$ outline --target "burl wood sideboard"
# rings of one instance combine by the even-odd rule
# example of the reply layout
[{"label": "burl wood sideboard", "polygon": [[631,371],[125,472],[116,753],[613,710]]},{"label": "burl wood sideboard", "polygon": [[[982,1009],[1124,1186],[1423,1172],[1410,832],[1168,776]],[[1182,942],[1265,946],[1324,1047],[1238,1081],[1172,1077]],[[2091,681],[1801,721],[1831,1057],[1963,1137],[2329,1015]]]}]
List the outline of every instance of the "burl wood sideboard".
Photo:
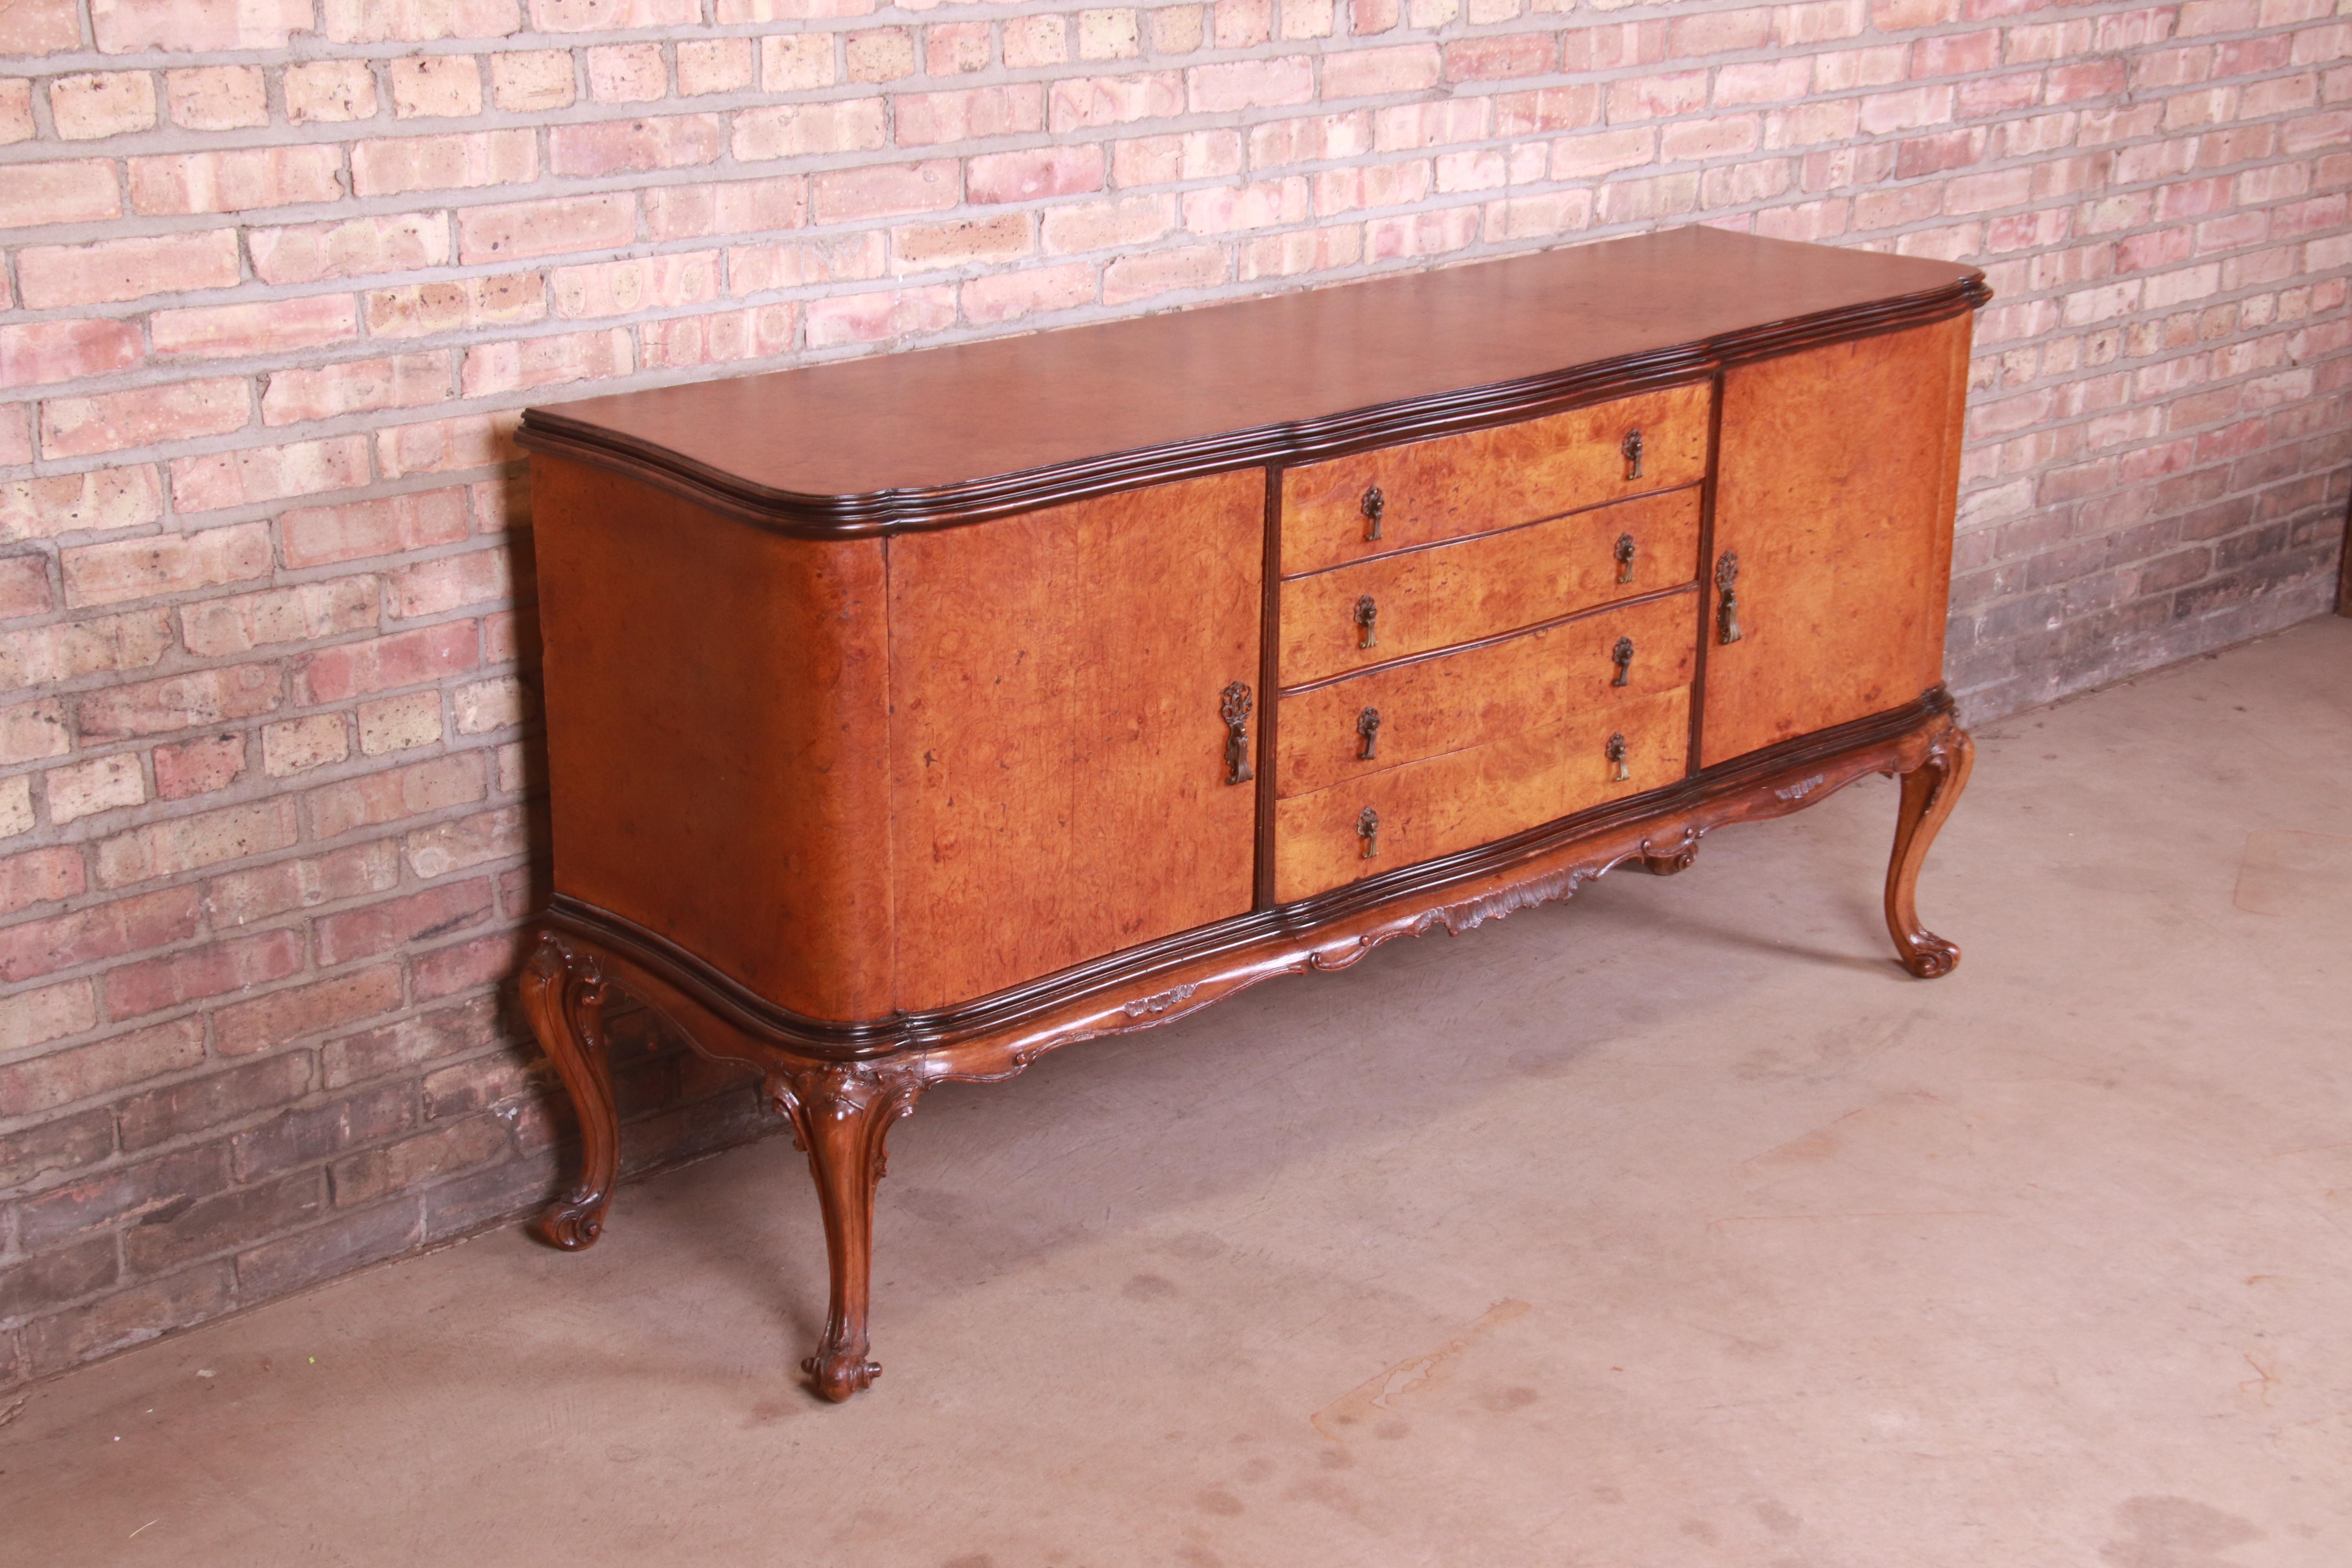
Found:
[{"label": "burl wood sideboard", "polygon": [[887,1129],[935,1082],[1005,1079],[1055,1046],[1170,1021],[1274,974],[1346,968],[1379,942],[1559,899],[1617,865],[1678,872],[1717,826],[1788,813],[1870,773],[1902,779],[1885,910],[1903,966],[1933,978],[1958,957],[1914,914],[1916,873],[1966,779],[1972,752],[1939,680],[1971,313],[1989,295],[1979,273],[1954,265],[1693,229],[1017,339],[583,401],[530,412],[556,893],[521,983],[527,1012],[580,1113],[584,1169],[540,1228],[567,1248],[596,1239],[614,1186],[619,1139],[599,1016],[612,986],[630,992],[706,1055],[755,1069],[810,1160],[830,1248],[831,1318],[807,1373],[835,1401],[867,1385],[870,1221]]}]

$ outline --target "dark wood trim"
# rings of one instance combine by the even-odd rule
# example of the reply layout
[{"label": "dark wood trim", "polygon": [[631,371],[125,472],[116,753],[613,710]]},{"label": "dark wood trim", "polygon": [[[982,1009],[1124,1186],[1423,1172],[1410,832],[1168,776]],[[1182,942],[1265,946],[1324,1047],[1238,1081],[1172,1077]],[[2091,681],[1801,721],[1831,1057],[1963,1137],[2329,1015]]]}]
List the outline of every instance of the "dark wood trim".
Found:
[{"label": "dark wood trim", "polygon": [[1276,689],[1276,697],[1300,695],[1361,677],[1448,658],[1458,654],[1484,648],[1586,619],[1604,617],[1637,606],[1697,591],[1697,584],[1685,583],[1579,609],[1570,613],[1485,637],[1406,655],[1378,663],[1360,666],[1296,686]]},{"label": "dark wood trim", "polygon": [[[1027,1059],[1057,1044],[1160,1021],[1273,973],[1350,962],[1358,947],[1478,908],[1467,922],[1565,894],[1621,859],[1686,852],[1706,832],[1727,822],[1784,814],[1870,773],[1909,771],[1954,724],[1952,698],[1939,687],[1898,709],[1752,752],[1639,796],[1631,797],[1460,854],[1403,868],[1302,901],[1258,910],[1108,956],[953,1008],[856,1021],[814,1020],[777,1006],[656,933],[568,895],[557,894],[543,921],[548,930],[589,945],[660,991],[684,997],[735,1032],[793,1061],[873,1060],[916,1051],[950,1051],[995,1044]],[[1575,874],[1555,887],[1565,865]],[[1127,1022],[1107,1026],[1104,1012]]]},{"label": "dark wood trim", "polygon": [[797,537],[840,540],[959,525],[1118,491],[1265,464],[1295,465],[1353,452],[1538,416],[1704,377],[1721,367],[1928,324],[1975,310],[1991,297],[1980,274],[1934,289],[1742,330],[1667,350],[1294,423],[1272,425],[939,487],[832,496],[791,493],[754,485],[669,451],[541,406],[527,410],[515,439],[524,450],[595,466],[664,489],[740,521]]},{"label": "dark wood trim", "polygon": [[1276,739],[1280,653],[1281,465],[1269,465],[1265,470],[1265,500],[1262,557],[1261,636],[1259,678],[1262,712],[1258,739],[1253,900],[1253,909],[1260,911],[1273,907],[1276,871],[1274,833],[1276,795]]}]

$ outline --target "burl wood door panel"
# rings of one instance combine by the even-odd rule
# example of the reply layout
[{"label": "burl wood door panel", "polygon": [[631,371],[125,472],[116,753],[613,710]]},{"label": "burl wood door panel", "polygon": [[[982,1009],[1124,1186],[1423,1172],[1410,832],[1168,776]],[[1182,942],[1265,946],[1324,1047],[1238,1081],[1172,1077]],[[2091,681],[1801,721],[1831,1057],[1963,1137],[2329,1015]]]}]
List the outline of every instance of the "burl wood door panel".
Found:
[{"label": "burl wood door panel", "polygon": [[1719,624],[1710,631],[1701,759],[1707,764],[1908,702],[1941,681],[1956,492],[1971,319],[1966,317],[1733,368],[1726,375],[1713,544],[1737,555],[1738,642],[1721,643]]},{"label": "burl wood door panel", "polygon": [[[1507,425],[1374,450],[1285,470],[1281,485],[1283,575],[1296,575],[1402,549],[1522,524],[1580,509],[1697,482],[1706,472],[1710,384],[1700,382]],[[1369,540],[1363,498],[1376,486],[1383,498],[1379,541]],[[1627,437],[1638,431],[1643,438],[1638,475],[1623,451]]]},{"label": "burl wood door panel", "polygon": [[[1296,686],[1412,654],[1444,647],[1545,622],[1594,605],[1643,595],[1696,580],[1700,528],[1701,491],[1694,488],[1605,506],[1538,523],[1406,552],[1283,582],[1281,588],[1281,677],[1285,686]],[[1362,599],[1372,600],[1374,647],[1365,647],[1357,615]]]},{"label": "burl wood door panel", "polygon": [[[1661,691],[1687,686],[1694,678],[1697,603],[1692,591],[1635,605],[1604,610],[1468,649],[1400,663],[1282,697],[1276,740],[1278,795],[1297,795],[1556,723],[1567,716],[1611,713]],[[1378,715],[1368,759],[1363,737],[1367,712]],[[1621,641],[1629,653],[1622,670],[1615,658]]]},{"label": "burl wood door panel", "polygon": [[[1674,783],[1685,776],[1689,738],[1689,690],[1676,688],[1613,709],[1586,713],[1488,745],[1433,757],[1277,803],[1276,897],[1282,901],[1304,898],[1365,878],[1476,847],[1607,802]],[[1624,736],[1626,780],[1619,781],[1607,747],[1612,735]],[[1377,816],[1377,853],[1366,857],[1365,811]]]},{"label": "burl wood door panel", "polygon": [[583,465],[538,456],[532,461],[555,887],[674,941],[769,1000],[818,1019],[853,1020],[885,1016],[892,1007],[884,547],[880,541],[814,542],[745,527],[666,492]]},{"label": "burl wood door panel", "polygon": [[1255,785],[1228,784],[1220,694],[1230,682],[1257,682],[1265,476],[1247,469],[888,542],[892,796],[899,1005],[919,1010],[971,999],[1087,960],[1247,910],[1253,903]]}]

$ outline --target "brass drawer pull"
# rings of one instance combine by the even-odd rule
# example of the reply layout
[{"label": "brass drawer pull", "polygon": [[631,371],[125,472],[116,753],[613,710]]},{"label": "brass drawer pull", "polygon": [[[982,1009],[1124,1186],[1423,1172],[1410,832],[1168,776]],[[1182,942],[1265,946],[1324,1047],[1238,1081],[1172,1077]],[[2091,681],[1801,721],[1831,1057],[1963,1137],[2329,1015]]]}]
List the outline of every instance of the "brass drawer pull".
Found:
[{"label": "brass drawer pull", "polygon": [[1615,766],[1611,782],[1629,782],[1631,777],[1628,763],[1628,743],[1622,732],[1612,734],[1606,744],[1605,756]]},{"label": "brass drawer pull", "polygon": [[1252,690],[1246,684],[1236,681],[1228,685],[1222,693],[1221,714],[1228,731],[1225,752],[1229,785],[1250,782],[1255,777],[1248,757],[1247,722],[1253,708]]},{"label": "brass drawer pull", "polygon": [[1378,646],[1376,625],[1378,613],[1377,605],[1371,595],[1366,595],[1360,597],[1354,608],[1353,620],[1360,633],[1359,648],[1371,648]]},{"label": "brass drawer pull", "polygon": [[1726,551],[1720,558],[1716,574],[1716,583],[1720,594],[1718,607],[1719,643],[1727,645],[1740,641],[1743,635],[1738,621],[1738,601],[1735,585],[1739,571],[1739,562],[1736,552]]},{"label": "brass drawer pull", "polygon": [[1360,815],[1357,824],[1357,834],[1363,843],[1360,858],[1377,858],[1379,851],[1378,837],[1380,828],[1380,819],[1376,809],[1366,807]]},{"label": "brass drawer pull", "polygon": [[1374,760],[1377,756],[1378,733],[1381,723],[1380,712],[1376,708],[1367,707],[1361,710],[1356,728],[1361,742],[1357,754],[1359,760]]},{"label": "brass drawer pull", "polygon": [[1385,500],[1383,493],[1377,485],[1368,489],[1361,499],[1360,510],[1367,521],[1363,537],[1366,542],[1381,541]]},{"label": "brass drawer pull", "polygon": [[1643,461],[1644,445],[1643,433],[1636,427],[1623,438],[1621,448],[1626,462],[1625,479],[1636,479],[1643,477]]},{"label": "brass drawer pull", "polygon": [[1615,643],[1612,656],[1612,661],[1616,667],[1616,674],[1611,684],[1614,687],[1622,688],[1629,685],[1630,668],[1636,649],[1631,637],[1621,637]]},{"label": "brass drawer pull", "polygon": [[1621,584],[1630,584],[1635,581],[1634,567],[1637,548],[1635,539],[1629,533],[1620,535],[1614,548],[1614,555],[1618,567],[1616,581]]}]

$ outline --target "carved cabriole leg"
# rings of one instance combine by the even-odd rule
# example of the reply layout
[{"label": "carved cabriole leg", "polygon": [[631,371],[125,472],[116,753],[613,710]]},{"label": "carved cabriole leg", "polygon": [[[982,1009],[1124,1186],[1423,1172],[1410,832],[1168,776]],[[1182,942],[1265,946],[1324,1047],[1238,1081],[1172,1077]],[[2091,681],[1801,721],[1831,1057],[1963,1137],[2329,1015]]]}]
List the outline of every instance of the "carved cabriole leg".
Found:
[{"label": "carved cabriole leg", "polygon": [[1974,744],[1967,732],[1954,726],[1937,738],[1916,768],[1901,775],[1901,803],[1885,889],[1885,910],[1888,926],[1904,967],[1916,977],[1933,978],[1948,974],[1956,967],[1961,955],[1957,945],[1926,930],[1918,919],[1914,902],[1917,876],[1931,844],[1963,790],[1972,766]]},{"label": "carved cabriole leg", "polygon": [[820,1201],[829,1255],[831,1296],[827,1327],[817,1354],[802,1363],[817,1394],[838,1403],[867,1386],[882,1369],[867,1358],[873,1200],[876,1186],[885,1171],[887,1131],[895,1121],[910,1113],[924,1084],[919,1070],[908,1065],[827,1064],[770,1073],[766,1086],[777,1110],[791,1120],[796,1144],[806,1152]]},{"label": "carved cabriole leg", "polygon": [[573,1188],[544,1211],[533,1227],[542,1238],[564,1249],[583,1249],[597,1240],[616,1180],[619,1152],[618,1117],[611,1085],[602,1016],[608,984],[595,957],[573,950],[553,932],[544,931],[521,976],[521,1001],[541,1047],[553,1063],[575,1109],[582,1137],[582,1170]]}]

